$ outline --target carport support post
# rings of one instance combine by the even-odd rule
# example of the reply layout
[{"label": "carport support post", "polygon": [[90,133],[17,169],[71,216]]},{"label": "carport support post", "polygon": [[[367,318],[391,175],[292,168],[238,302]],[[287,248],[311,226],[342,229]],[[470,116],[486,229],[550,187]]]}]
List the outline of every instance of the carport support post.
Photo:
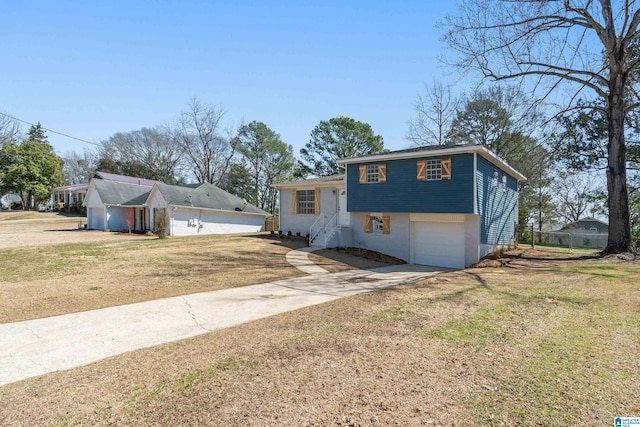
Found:
[{"label": "carport support post", "polygon": [[531,227],[531,247],[535,249],[535,242],[534,225],[532,222]]}]

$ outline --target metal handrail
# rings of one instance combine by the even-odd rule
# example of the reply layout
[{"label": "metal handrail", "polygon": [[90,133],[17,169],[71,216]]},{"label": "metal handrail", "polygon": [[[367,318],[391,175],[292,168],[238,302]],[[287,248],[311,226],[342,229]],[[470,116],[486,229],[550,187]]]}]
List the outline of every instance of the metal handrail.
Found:
[{"label": "metal handrail", "polygon": [[[323,238],[324,240],[322,246],[326,247],[328,238],[330,238],[338,227],[339,225],[338,220],[339,216],[338,213],[334,213],[327,221],[328,215],[326,214],[320,214],[319,218],[314,222],[310,228],[309,237],[309,245],[313,242],[318,238]],[[317,231],[314,230],[317,228]]]},{"label": "metal handrail", "polygon": [[[310,226],[309,231],[309,245],[312,241],[316,240],[315,239],[324,228],[324,219],[326,218],[326,214],[321,213],[317,220]],[[321,224],[317,231],[314,232],[314,228],[320,223]]]},{"label": "metal handrail", "polygon": [[337,212],[328,220],[324,228],[324,245],[322,246],[326,247],[328,243],[328,241],[333,235],[338,228],[339,226],[338,220],[339,216]]}]

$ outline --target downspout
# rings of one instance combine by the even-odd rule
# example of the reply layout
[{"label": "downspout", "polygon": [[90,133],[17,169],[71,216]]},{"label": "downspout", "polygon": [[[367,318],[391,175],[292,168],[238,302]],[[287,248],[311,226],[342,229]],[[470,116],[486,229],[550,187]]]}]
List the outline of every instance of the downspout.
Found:
[{"label": "downspout", "polygon": [[[478,182],[477,173],[477,153],[475,150],[473,154],[473,211],[474,215],[478,216],[478,191],[477,186]],[[470,261],[473,263],[478,262],[480,258],[481,238],[481,229],[480,218],[477,218],[478,222],[478,226],[476,231],[478,237],[476,250],[472,260],[465,259],[465,265]]]}]

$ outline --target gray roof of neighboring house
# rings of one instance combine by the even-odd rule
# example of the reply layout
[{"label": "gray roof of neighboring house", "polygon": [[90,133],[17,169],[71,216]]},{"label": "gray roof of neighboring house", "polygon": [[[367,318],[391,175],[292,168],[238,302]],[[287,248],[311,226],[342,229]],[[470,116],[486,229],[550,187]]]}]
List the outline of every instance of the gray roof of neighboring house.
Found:
[{"label": "gray roof of neighboring house", "polygon": [[55,187],[51,189],[52,192],[57,191],[69,191],[73,192],[78,191],[85,191],[89,188],[89,183],[76,183],[58,187]]},{"label": "gray roof of neighboring house", "polygon": [[141,185],[117,181],[101,179],[93,179],[94,186],[99,195],[102,202],[107,205],[119,205],[140,206],[145,203],[152,188],[150,185]]},{"label": "gray roof of neighboring house", "polygon": [[345,182],[345,176],[343,173],[338,175],[334,175],[322,177],[312,178],[299,180],[289,181],[281,183],[274,184],[273,187],[286,186],[302,185],[325,184],[339,184]]},{"label": "gray roof of neighboring house", "polygon": [[[141,206],[146,203],[153,186],[156,185],[168,204],[179,206],[250,213],[269,216],[270,214],[211,184],[193,184],[186,186],[180,186],[170,185],[159,182],[111,174],[106,174],[104,177],[91,179],[102,202],[107,205],[136,206]],[[117,180],[111,180],[114,175]],[[126,180],[120,178],[131,178]]]},{"label": "gray roof of neighboring house", "polygon": [[602,221],[598,220],[594,218],[588,217],[579,220],[565,225],[561,228],[562,231],[583,229],[589,231],[596,231],[602,233],[608,232],[608,224]]},{"label": "gray roof of neighboring house", "polygon": [[152,186],[160,181],[151,180],[137,177],[126,176],[99,171],[96,171],[93,178],[112,181],[120,182],[125,183]]},{"label": "gray roof of neighboring house", "polygon": [[241,212],[257,214],[268,216],[271,215],[266,212],[253,205],[247,203],[241,198],[231,194],[219,188],[212,184],[204,183],[195,188],[191,187],[169,185],[162,183],[158,183],[157,187],[169,205],[175,205],[180,206]]}]

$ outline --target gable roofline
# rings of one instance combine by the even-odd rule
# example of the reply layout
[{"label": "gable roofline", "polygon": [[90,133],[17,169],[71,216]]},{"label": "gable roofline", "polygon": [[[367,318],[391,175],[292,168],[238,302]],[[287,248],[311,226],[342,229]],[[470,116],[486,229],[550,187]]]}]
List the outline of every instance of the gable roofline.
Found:
[{"label": "gable roofline", "polygon": [[519,181],[525,181],[527,178],[485,147],[480,145],[464,145],[462,146],[445,146],[444,148],[422,147],[414,149],[395,151],[358,157],[338,159],[337,163],[341,165],[345,165],[357,163],[364,163],[391,160],[431,157],[447,155],[476,153],[484,158],[497,167],[504,170]]},{"label": "gable roofline", "polygon": [[153,186],[146,185],[142,185],[119,181],[105,180],[98,178],[93,178],[90,182],[89,188],[87,191],[86,201],[95,192],[99,197],[102,203],[106,206],[143,207]]},{"label": "gable roofline", "polygon": [[[97,197],[99,201],[99,204],[103,204],[99,192],[96,190],[95,185],[93,181],[90,181],[89,184],[85,197],[82,203],[83,206],[87,207],[87,202],[93,197]],[[92,195],[95,193],[95,196]]]}]

